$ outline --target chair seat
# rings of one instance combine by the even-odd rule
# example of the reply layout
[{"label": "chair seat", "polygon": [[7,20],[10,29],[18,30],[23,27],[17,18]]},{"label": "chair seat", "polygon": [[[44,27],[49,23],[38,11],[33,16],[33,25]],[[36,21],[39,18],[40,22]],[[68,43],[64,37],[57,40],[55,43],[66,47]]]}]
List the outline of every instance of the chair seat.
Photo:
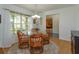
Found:
[{"label": "chair seat", "polygon": [[30,46],[35,47],[39,47],[43,45],[38,42],[37,42],[34,44]]}]

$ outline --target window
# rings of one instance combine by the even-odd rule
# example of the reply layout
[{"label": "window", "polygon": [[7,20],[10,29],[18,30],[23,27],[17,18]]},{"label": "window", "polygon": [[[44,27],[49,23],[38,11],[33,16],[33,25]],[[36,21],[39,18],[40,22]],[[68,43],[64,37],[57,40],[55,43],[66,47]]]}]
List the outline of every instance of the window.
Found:
[{"label": "window", "polygon": [[28,16],[15,13],[12,13],[11,11],[10,15],[11,27],[11,29],[10,30],[14,33],[18,32],[17,31],[17,30],[21,30],[27,32],[28,32]]}]

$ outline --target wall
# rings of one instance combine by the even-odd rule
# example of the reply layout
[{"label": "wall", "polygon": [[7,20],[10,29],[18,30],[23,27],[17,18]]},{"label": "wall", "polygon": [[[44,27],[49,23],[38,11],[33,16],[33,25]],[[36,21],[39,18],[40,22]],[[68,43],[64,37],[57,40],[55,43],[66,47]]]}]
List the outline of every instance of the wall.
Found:
[{"label": "wall", "polygon": [[76,14],[75,25],[75,30],[78,30],[79,32],[79,6],[78,4],[76,10]]},{"label": "wall", "polygon": [[3,26],[3,22],[2,18],[3,20],[2,16],[2,12],[1,11],[2,11],[0,7],[0,11],[1,18],[0,29],[0,48],[2,45],[3,40],[2,42],[3,36],[3,32],[2,34],[3,30],[2,28],[3,28],[2,24]]},{"label": "wall", "polygon": [[9,16],[10,12],[7,10],[4,9],[9,9],[13,11],[19,12],[25,14],[30,15],[34,14],[32,12],[22,8],[18,7],[14,5],[0,5],[0,9],[2,9],[0,11],[2,15],[2,21],[3,21],[0,25],[0,43],[2,43],[0,47],[10,47],[13,43],[17,42],[17,40],[16,35],[15,35],[9,30],[11,25],[10,23],[10,19]]},{"label": "wall", "polygon": [[37,14],[41,17],[40,21],[41,19],[41,24],[40,29],[41,31],[46,33],[45,28],[46,30],[46,23],[45,18],[46,20],[45,15],[42,14],[44,13],[41,13]]},{"label": "wall", "polygon": [[[76,12],[75,14],[76,10],[76,7],[74,5],[73,7],[69,7],[55,10],[48,11],[43,13],[44,14],[44,18],[43,16],[44,19],[46,15],[48,15],[59,14],[60,15],[59,28],[59,39],[70,41],[71,37],[71,30],[74,30],[75,26],[74,23],[75,25],[75,19],[74,21],[76,14],[75,16]],[[42,26],[44,26],[44,30],[47,30],[45,28],[45,24]],[[43,21],[44,24],[45,20],[45,18]]]},{"label": "wall", "polygon": [[59,34],[59,15],[57,14],[53,15],[52,16],[53,23],[52,21],[53,25],[53,30],[52,28],[53,31],[51,32],[58,34]]}]

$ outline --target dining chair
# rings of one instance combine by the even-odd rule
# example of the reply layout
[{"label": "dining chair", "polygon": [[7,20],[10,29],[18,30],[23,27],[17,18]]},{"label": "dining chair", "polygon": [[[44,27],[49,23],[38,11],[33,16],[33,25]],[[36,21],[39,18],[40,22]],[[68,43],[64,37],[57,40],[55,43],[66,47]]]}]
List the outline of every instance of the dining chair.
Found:
[{"label": "dining chair", "polygon": [[30,53],[35,54],[43,53],[43,41],[42,37],[38,34],[34,34],[30,36]]},{"label": "dining chair", "polygon": [[41,34],[43,41],[43,45],[49,44],[49,40],[50,40],[49,36],[46,34]]},{"label": "dining chair", "polygon": [[29,47],[29,43],[28,39],[26,35],[20,31],[17,31],[18,41],[18,47],[20,48],[24,48]]}]

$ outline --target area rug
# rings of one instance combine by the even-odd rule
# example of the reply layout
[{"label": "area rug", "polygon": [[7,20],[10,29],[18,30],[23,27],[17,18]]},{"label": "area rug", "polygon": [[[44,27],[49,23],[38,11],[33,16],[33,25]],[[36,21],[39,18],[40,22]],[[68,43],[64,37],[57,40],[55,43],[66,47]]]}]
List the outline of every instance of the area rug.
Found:
[{"label": "area rug", "polygon": [[[43,54],[57,54],[59,50],[58,46],[54,43],[53,42],[47,45],[44,45],[44,49]],[[7,54],[30,54],[29,48],[24,49],[20,49],[18,48],[18,44],[17,43],[11,47],[8,51]]]}]

